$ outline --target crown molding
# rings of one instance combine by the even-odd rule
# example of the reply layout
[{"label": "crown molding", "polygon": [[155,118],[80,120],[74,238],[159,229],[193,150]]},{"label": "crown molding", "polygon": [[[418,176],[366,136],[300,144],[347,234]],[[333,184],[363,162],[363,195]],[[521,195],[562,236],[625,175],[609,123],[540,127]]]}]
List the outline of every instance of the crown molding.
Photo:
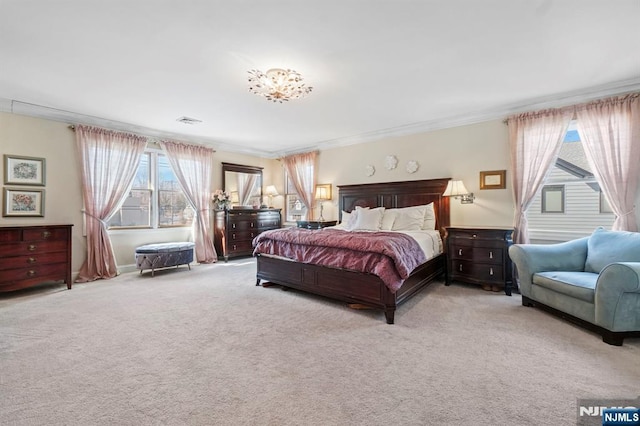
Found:
[{"label": "crown molding", "polygon": [[123,122],[106,119],[48,107],[0,97],[0,112],[5,112],[66,123],[71,125],[80,124],[90,125],[137,134],[154,140],[167,139],[207,146],[217,150],[251,155],[263,158],[275,158],[273,153],[257,149],[240,147],[227,143],[207,138],[195,137],[171,132],[167,132]]},{"label": "crown molding", "polygon": [[282,151],[277,154],[281,156],[316,149],[328,149],[357,144],[371,142],[382,139],[421,133],[495,120],[502,120],[511,115],[531,111],[569,106],[607,97],[640,91],[640,77],[603,85],[532,99],[515,104],[507,105],[492,109],[465,113],[453,116],[368,132],[347,137],[323,141],[306,147],[302,149],[298,148],[291,151]]},{"label": "crown molding", "polygon": [[536,110],[569,106],[611,96],[640,91],[640,76],[632,79],[624,80],[603,85],[532,99],[515,104],[507,105],[487,110],[467,112],[451,116],[358,134],[319,142],[290,150],[268,151],[252,148],[239,147],[230,143],[212,139],[196,137],[153,129],[122,122],[105,119],[4,98],[0,98],[0,111],[75,124],[86,124],[124,131],[158,139],[170,139],[204,145],[223,151],[232,152],[272,159],[307,151],[329,149],[375,141],[387,138],[403,136],[468,125],[495,120],[502,120],[511,115]]}]

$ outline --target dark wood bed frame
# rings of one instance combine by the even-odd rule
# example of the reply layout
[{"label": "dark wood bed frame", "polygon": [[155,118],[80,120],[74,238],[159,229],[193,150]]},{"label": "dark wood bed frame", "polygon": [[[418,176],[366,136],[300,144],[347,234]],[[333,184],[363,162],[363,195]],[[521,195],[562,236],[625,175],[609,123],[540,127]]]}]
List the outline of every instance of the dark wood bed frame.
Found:
[{"label": "dark wood bed frame", "polygon": [[[396,293],[392,293],[378,276],[349,270],[308,264],[267,256],[257,255],[257,286],[262,280],[350,303],[362,304],[370,307],[383,309],[387,324],[393,324],[396,307],[411,297],[445,272],[446,263],[444,254],[440,254],[415,269]],[[339,212],[353,210],[356,206],[398,208],[426,204],[433,202],[436,215],[436,227],[444,237],[444,228],[450,224],[449,198],[442,195],[450,178],[438,179],[339,186]]]}]

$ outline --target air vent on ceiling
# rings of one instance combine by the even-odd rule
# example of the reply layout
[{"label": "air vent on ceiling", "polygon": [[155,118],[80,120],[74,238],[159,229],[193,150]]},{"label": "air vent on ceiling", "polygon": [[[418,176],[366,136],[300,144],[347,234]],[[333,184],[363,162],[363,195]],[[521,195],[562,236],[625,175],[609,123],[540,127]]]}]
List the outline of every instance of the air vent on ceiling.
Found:
[{"label": "air vent on ceiling", "polygon": [[186,124],[192,125],[197,124],[202,122],[202,120],[200,120],[184,116],[179,118],[176,121]]}]

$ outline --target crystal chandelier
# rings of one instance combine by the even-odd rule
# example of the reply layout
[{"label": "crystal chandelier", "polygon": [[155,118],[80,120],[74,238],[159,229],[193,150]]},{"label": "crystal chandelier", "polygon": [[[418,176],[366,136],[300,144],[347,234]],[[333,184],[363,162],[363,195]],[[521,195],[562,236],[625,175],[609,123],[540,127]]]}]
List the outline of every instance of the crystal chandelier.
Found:
[{"label": "crystal chandelier", "polygon": [[257,95],[264,96],[267,100],[280,103],[294,99],[302,98],[309,94],[313,88],[309,86],[305,86],[302,76],[296,71],[290,69],[286,69],[273,68],[264,73],[258,70],[252,70],[248,71],[249,91]]}]

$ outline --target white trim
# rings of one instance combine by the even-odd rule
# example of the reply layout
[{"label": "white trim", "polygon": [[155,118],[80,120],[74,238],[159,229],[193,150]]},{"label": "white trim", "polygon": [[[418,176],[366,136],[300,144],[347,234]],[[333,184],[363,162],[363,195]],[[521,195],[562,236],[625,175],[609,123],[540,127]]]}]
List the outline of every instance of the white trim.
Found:
[{"label": "white trim", "polygon": [[601,98],[633,92],[640,90],[640,76],[603,85],[531,99],[518,103],[486,110],[462,112],[458,115],[393,127],[330,140],[320,141],[310,145],[289,150],[271,152],[253,148],[240,147],[228,142],[173,133],[106,119],[14,100],[0,98],[0,111],[71,123],[81,123],[99,126],[111,129],[131,132],[151,137],[171,139],[205,145],[221,150],[246,154],[268,158],[277,158],[287,155],[317,149],[327,149],[375,141],[380,139],[421,133],[448,128],[456,127],[505,118],[513,114],[541,109],[567,106]]}]

